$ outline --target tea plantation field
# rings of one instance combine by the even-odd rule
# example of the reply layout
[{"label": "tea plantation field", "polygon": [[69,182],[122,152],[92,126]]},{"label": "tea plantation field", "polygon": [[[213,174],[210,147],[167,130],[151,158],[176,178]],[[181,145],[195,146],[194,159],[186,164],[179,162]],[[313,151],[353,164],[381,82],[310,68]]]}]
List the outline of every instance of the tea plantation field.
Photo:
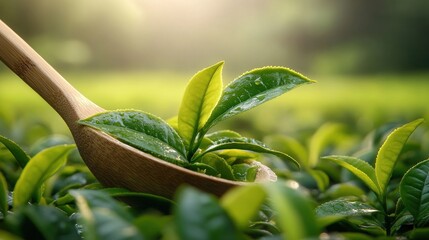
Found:
[{"label": "tea plantation field", "polygon": [[[278,176],[277,183],[250,184],[230,190],[223,196],[217,197],[188,186],[178,188],[173,199],[122,189],[105,187],[99,184],[80,157],[64,123],[42,99],[14,75],[0,71],[0,239],[173,239],[421,239],[426,239],[429,234],[429,198],[429,176],[429,110],[429,74],[346,77],[308,76],[319,82],[299,87],[268,103],[219,124],[216,128],[235,130],[243,136],[257,138],[267,145],[259,145],[264,149],[270,148],[288,154],[302,166],[299,171],[293,170],[280,158],[265,154],[232,155],[234,151],[223,151],[233,162],[240,156],[248,156],[269,167]],[[192,75],[163,72],[139,73],[135,72],[93,73],[64,73],[65,78],[87,97],[106,109],[140,109],[167,119],[176,114],[187,82]],[[134,200],[132,206],[118,200],[125,197]],[[225,84],[233,78],[225,76]]]},{"label": "tea plantation field", "polygon": [[[357,130],[366,131],[385,123],[411,120],[420,117],[429,118],[428,104],[429,98],[429,74],[424,74],[407,75],[358,76],[348,77],[308,76],[318,83],[296,89],[262,106],[234,118],[227,122],[228,128],[239,129],[253,135],[277,133],[293,134],[298,131],[314,129],[326,122],[343,122]],[[193,74],[182,74],[163,72],[151,72],[147,73],[135,72],[95,72],[87,73],[67,73],[63,74],[66,79],[87,97],[105,109],[137,109],[149,112],[167,119],[177,114],[180,101],[187,82]],[[5,125],[15,124],[21,121],[40,120],[52,127],[55,132],[66,133],[65,125],[53,110],[34,92],[17,77],[3,70],[0,74],[0,117]],[[229,76],[224,76],[225,84],[235,77]]]}]

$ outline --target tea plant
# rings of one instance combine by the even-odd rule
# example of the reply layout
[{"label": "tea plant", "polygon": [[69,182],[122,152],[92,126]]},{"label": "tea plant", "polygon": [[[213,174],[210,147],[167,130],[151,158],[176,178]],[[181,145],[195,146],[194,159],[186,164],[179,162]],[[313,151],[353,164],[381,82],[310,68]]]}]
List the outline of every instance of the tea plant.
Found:
[{"label": "tea plant", "polygon": [[247,72],[233,81],[223,91],[222,72],[224,62],[220,62],[195,74],[189,82],[182,101],[177,118],[170,121],[174,128],[160,118],[148,113],[132,110],[121,110],[105,112],[80,121],[79,123],[101,130],[126,143],[143,151],[170,162],[199,172],[232,180],[245,181],[252,181],[256,179],[258,170],[271,171],[255,161],[255,156],[246,152],[268,153],[282,158],[290,163],[292,167],[298,167],[297,162],[287,154],[271,149],[261,142],[254,139],[244,137],[235,132],[226,130],[218,131],[208,134],[209,130],[219,122],[255,107],[301,85],[313,82],[292,70],[280,67],[264,67]]},{"label": "tea plant", "polygon": [[[27,149],[41,149],[30,153],[7,137],[0,137],[0,239],[159,239],[369,239],[379,238],[388,239],[425,239],[429,231],[428,192],[429,186],[429,159],[415,163],[403,173],[394,171],[402,162],[400,153],[413,156],[412,151],[419,151],[411,143],[406,144],[408,138],[423,121],[419,119],[395,129],[384,142],[377,134],[374,139],[383,143],[376,153],[374,167],[361,157],[332,155],[319,159],[311,165],[303,164],[302,173],[312,169],[325,173],[329,178],[322,189],[316,184],[317,191],[310,185],[301,184],[301,177],[291,181],[295,176],[282,169],[277,183],[251,184],[235,188],[218,198],[188,186],[182,186],[172,200],[149,194],[133,192],[124,189],[103,187],[94,178],[77,154],[73,144],[63,144],[63,139],[53,135]],[[340,143],[334,139],[343,134],[338,127],[327,125],[321,127],[310,140],[308,146],[320,154],[327,151],[328,142]],[[333,163],[330,167],[341,166],[345,169],[350,169],[364,185],[360,185],[352,177],[338,178],[330,174],[330,170],[321,164]],[[275,172],[281,170],[268,162]],[[298,156],[296,151],[291,151],[292,156]],[[377,179],[381,179],[384,184],[379,184]],[[306,149],[302,146],[293,149]],[[276,143],[288,143],[283,140]],[[306,158],[297,158],[298,162]]]},{"label": "tea plant", "polygon": [[[421,118],[395,129],[388,137],[380,148],[375,159],[375,167],[371,166],[368,162],[358,158],[349,156],[329,156],[322,158],[331,161],[349,170],[357,177],[375,194],[376,202],[371,202],[365,203],[354,200],[338,199],[325,203],[318,207],[318,214],[324,217],[331,216],[339,216],[343,217],[379,215],[383,216],[382,220],[375,218],[371,220],[367,220],[367,228],[372,228],[373,233],[384,231],[389,236],[398,232],[405,222],[409,221],[411,216],[405,212],[409,211],[413,216],[415,222],[421,224],[415,226],[425,226],[429,217],[428,212],[424,211],[415,212],[416,210],[423,209],[429,204],[429,199],[426,195],[427,188],[429,187],[425,182],[429,173],[426,168],[425,161],[414,166],[403,176],[400,186],[399,200],[392,192],[396,192],[389,183],[400,154],[408,138],[423,121]],[[390,203],[397,201],[396,205],[392,206]]]},{"label": "tea plant", "polygon": [[[259,238],[283,234],[281,229],[287,229],[289,237],[298,239],[315,236],[319,233],[309,200],[299,193],[281,184],[259,185],[250,185],[234,189],[220,199],[191,187],[185,186],[179,190],[174,201],[149,194],[132,192],[117,188],[104,188],[97,183],[87,170],[80,158],[73,155],[74,145],[57,145],[46,148],[33,156],[29,156],[21,147],[9,139],[2,137],[1,142],[5,148],[0,148],[0,153],[10,153],[9,157],[3,159],[3,164],[14,167],[8,169],[2,168],[0,176],[0,239],[157,239],[161,237],[167,239],[234,239]],[[299,205],[299,210],[277,217],[273,209],[280,209],[287,206],[287,212]],[[297,225],[310,223],[297,229],[287,221],[287,216],[300,219]],[[20,173],[17,181],[7,178],[13,170]],[[124,203],[114,199],[119,197]],[[275,218],[281,223],[277,226]],[[25,161],[24,167],[19,165]],[[272,197],[272,201],[266,200]]]}]

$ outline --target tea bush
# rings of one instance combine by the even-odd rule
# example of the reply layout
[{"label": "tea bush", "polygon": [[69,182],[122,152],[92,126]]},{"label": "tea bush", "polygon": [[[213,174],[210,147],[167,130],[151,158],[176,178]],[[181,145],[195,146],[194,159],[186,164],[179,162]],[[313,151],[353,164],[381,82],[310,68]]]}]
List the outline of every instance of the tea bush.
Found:
[{"label": "tea bush", "polygon": [[[303,166],[300,172],[290,171],[287,164],[280,159],[269,155],[264,163],[272,168],[279,177],[277,183],[253,184],[233,189],[219,198],[189,186],[179,188],[174,199],[166,199],[158,196],[115,188],[106,188],[100,185],[82,161],[70,138],[63,136],[53,135],[47,127],[42,131],[27,131],[29,139],[39,139],[26,144],[25,137],[11,134],[9,126],[1,130],[20,139],[20,145],[8,138],[0,136],[0,239],[232,239],[398,239],[424,239],[429,234],[428,181],[429,166],[427,141],[428,137],[426,125],[420,119],[404,124],[388,124],[374,130],[364,139],[358,138],[356,134],[340,124],[328,123],[322,126],[305,142],[282,135],[267,136],[264,140],[271,148],[289,153]],[[32,129],[31,124],[23,129]]]}]

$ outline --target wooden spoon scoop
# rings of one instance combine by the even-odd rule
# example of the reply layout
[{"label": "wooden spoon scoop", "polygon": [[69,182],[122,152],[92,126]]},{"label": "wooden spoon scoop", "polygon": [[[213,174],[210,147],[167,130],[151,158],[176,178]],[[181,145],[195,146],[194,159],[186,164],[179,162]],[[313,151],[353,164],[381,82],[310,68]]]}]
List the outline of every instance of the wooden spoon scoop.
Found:
[{"label": "wooden spoon scoop", "polygon": [[83,119],[106,110],[101,108],[86,98],[74,88],[39,55],[23,40],[12,30],[0,20],[0,59],[14,72],[46,101],[63,118],[71,132],[81,155],[86,164],[98,180],[103,184],[110,187],[120,187],[135,191],[155,194],[171,198],[179,186],[185,183],[219,196],[234,186],[240,185],[240,183],[214,177],[194,172],[159,159],[127,145],[102,132],[77,124],[78,120]]}]

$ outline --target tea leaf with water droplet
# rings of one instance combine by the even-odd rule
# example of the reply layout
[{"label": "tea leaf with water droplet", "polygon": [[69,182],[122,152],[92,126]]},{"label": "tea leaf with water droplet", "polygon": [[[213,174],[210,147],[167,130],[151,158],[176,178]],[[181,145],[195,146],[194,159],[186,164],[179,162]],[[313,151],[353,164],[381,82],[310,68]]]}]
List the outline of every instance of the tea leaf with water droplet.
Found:
[{"label": "tea leaf with water droplet", "polygon": [[87,125],[105,132],[123,142],[138,149],[157,157],[179,165],[183,165],[187,162],[184,145],[180,137],[174,129],[161,119],[151,114],[134,110],[116,110],[98,114],[89,118],[79,121],[80,124]]},{"label": "tea leaf with water droplet", "polygon": [[299,164],[290,156],[284,153],[271,149],[267,146],[261,142],[254,139],[242,137],[234,138],[225,137],[219,139],[215,141],[207,148],[203,150],[200,154],[196,155],[192,161],[195,161],[204,155],[208,153],[220,150],[234,149],[238,149],[251,151],[261,153],[266,153],[274,155],[282,159],[287,161],[287,163],[292,163],[292,168],[299,168]]},{"label": "tea leaf with water droplet", "polygon": [[312,83],[313,81],[298,73],[286,68],[280,67],[264,67],[247,72],[229,84],[224,90],[222,96],[203,129],[204,133],[215,124],[223,120],[242,112],[246,111],[274,98],[279,96],[292,89],[303,84]]},{"label": "tea leaf with water droplet", "polygon": [[191,187],[186,187],[179,190],[176,200],[177,204],[174,213],[174,221],[177,231],[178,239],[226,239],[224,240],[241,239],[233,221],[224,208],[221,207],[217,199],[211,195]]},{"label": "tea leaf with water droplet", "polygon": [[316,214],[318,217],[335,216],[342,216],[346,217],[351,216],[358,216],[369,215],[379,211],[371,206],[362,202],[354,201],[349,201],[341,199],[336,200],[330,201],[322,204],[316,208]]},{"label": "tea leaf with water droplet", "polygon": [[76,204],[79,210],[78,223],[84,226],[83,233],[84,239],[104,239],[108,240],[119,239],[128,239],[132,240],[142,239],[141,234],[133,223],[133,216],[129,213],[128,209],[116,201],[105,192],[92,190],[85,190],[81,189],[79,190],[73,190],[69,192],[76,199]]}]

